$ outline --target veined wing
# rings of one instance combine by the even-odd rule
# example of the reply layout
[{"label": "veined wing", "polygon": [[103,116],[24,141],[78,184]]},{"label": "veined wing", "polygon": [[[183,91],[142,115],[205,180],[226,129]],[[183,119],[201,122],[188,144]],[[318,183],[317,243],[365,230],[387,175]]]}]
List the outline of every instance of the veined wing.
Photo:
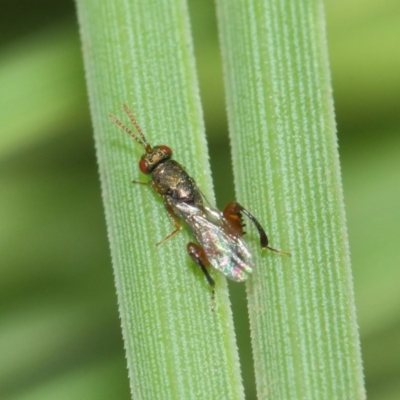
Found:
[{"label": "veined wing", "polygon": [[196,207],[183,202],[177,202],[172,199],[167,199],[168,202],[174,210],[177,215],[187,224],[195,238],[204,250],[209,261],[213,267],[232,280],[239,282],[246,280],[252,272],[253,264],[250,253],[243,239],[230,227],[229,223],[225,220],[220,212],[208,207]]}]

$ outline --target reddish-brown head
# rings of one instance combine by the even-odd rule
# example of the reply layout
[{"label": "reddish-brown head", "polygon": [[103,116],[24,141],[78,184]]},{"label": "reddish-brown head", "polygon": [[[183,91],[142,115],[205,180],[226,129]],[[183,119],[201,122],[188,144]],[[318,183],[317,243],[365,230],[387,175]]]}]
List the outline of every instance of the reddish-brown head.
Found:
[{"label": "reddish-brown head", "polygon": [[114,122],[144,148],[146,152],[141,158],[139,165],[140,170],[145,174],[150,174],[155,167],[160,163],[172,157],[172,151],[169,147],[165,145],[161,145],[153,147],[148,143],[146,138],[140,127],[133,114],[128,107],[124,104],[123,106],[125,111],[135,128],[139,135],[134,134],[131,130],[122,123],[119,119],[112,115],[109,116],[112,121]]},{"label": "reddish-brown head", "polygon": [[146,153],[142,155],[141,159],[139,162],[139,167],[141,171],[145,174],[150,174],[155,167],[160,163],[172,157],[172,150],[168,146],[164,145],[160,145],[152,148],[146,149]]}]

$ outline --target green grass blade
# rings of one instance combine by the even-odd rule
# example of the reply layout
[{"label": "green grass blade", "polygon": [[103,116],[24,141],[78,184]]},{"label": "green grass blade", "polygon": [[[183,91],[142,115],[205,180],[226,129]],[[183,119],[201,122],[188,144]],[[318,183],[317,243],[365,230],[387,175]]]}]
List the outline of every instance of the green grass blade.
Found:
[{"label": "green grass blade", "polygon": [[365,397],[346,230],[325,34],[323,3],[315,0],[287,2],[272,0],[239,1],[217,0],[218,15],[224,64],[235,177],[238,200],[248,207],[265,225],[270,236],[272,246],[292,251],[292,259],[269,253],[262,255],[254,248],[258,268],[248,287],[249,306],[258,397],[262,399],[361,399]]},{"label": "green grass blade", "polygon": [[122,103],[127,103],[132,109],[151,144],[168,144],[175,152],[177,161],[182,163],[196,180],[209,199],[213,201],[212,188],[190,35],[186,5],[180,0],[100,2],[93,0],[77,0],[86,71],[109,237],[133,399],[166,399],[226,398],[233,399],[243,398],[243,393],[230,308],[225,279],[214,275],[217,282],[217,310],[211,313],[210,290],[201,272],[190,260],[184,249],[190,237],[185,231],[156,249],[155,244],[173,229],[161,202],[150,190],[130,184],[131,179],[147,180],[139,171],[137,163],[144,150],[110,121],[107,115],[111,113],[126,121],[127,117],[123,114]]}]

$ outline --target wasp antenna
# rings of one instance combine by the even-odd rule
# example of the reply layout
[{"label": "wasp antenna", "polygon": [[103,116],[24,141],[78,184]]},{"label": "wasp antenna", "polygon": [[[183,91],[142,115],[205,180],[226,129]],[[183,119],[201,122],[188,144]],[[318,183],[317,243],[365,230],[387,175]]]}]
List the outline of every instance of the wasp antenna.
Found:
[{"label": "wasp antenna", "polygon": [[152,148],[151,147],[147,141],[147,140],[137,121],[132,112],[125,103],[123,106],[125,112],[128,116],[131,122],[134,126],[136,130],[139,134],[144,144],[144,146],[146,150],[150,150]]},{"label": "wasp antenna", "polygon": [[116,117],[113,115],[109,115],[109,118],[124,131],[130,136],[143,147],[144,147],[146,151],[151,148],[147,141],[143,141],[141,137],[136,136],[131,130]]}]

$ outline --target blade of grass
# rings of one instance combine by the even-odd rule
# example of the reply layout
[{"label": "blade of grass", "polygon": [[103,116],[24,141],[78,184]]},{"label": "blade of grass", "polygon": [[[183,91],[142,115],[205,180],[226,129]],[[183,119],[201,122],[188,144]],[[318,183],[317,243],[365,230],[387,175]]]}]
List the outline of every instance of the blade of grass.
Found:
[{"label": "blade of grass", "polygon": [[276,0],[261,0],[233,2],[226,0],[217,0],[221,44],[223,55],[237,197],[266,225],[273,246],[292,251],[292,259],[269,253],[259,257],[260,251],[255,251],[258,269],[248,287],[249,308],[258,397],[262,399],[360,399],[365,398],[344,212],[326,45],[322,2],[315,0],[287,2]]},{"label": "blade of grass", "polygon": [[106,217],[133,398],[164,399],[224,398],[235,399],[243,398],[243,393],[230,308],[225,279],[214,275],[217,282],[217,311],[211,313],[210,290],[201,272],[190,262],[185,250],[189,237],[185,231],[156,249],[155,244],[173,229],[161,202],[148,189],[130,185],[132,179],[140,180],[137,163],[143,151],[141,147],[109,121],[108,114],[112,113],[127,121],[122,111],[122,103],[127,103],[132,109],[151,144],[168,144],[175,152],[177,161],[185,165],[209,199],[213,200],[212,188],[190,36],[185,1],[179,0],[100,2],[93,0],[77,0],[86,71]]}]

